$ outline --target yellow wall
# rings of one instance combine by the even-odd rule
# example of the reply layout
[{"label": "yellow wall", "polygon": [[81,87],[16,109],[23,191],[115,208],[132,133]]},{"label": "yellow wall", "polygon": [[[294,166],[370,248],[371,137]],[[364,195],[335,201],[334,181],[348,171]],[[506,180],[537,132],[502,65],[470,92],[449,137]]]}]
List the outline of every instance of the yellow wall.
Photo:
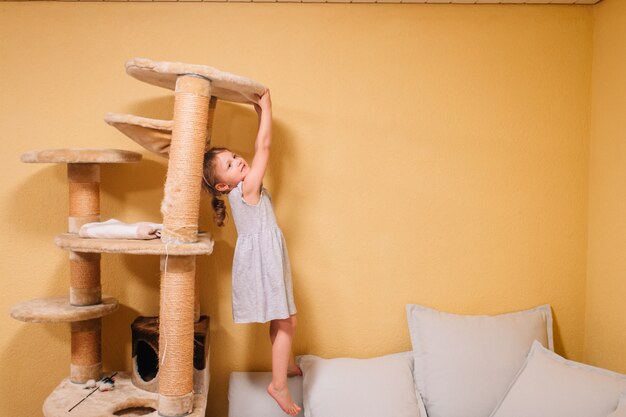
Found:
[{"label": "yellow wall", "polygon": [[626,107],[626,51],[623,47],[626,41],[626,3],[618,0],[606,0],[594,7],[592,102],[589,189],[589,231],[585,349],[585,357],[590,363],[626,373],[626,169],[626,121],[624,114]]},{"label": "yellow wall", "polygon": [[[18,301],[68,292],[68,255],[53,245],[52,237],[66,229],[67,203],[64,167],[20,164],[19,155],[26,150],[50,147],[106,147],[142,150],[101,120],[107,110],[159,118],[171,118],[172,93],[134,80],[125,74],[123,63],[134,56],[206,64],[259,80],[271,87],[275,110],[275,145],[266,184],[273,193],[277,215],[285,233],[292,261],[300,325],[295,343],[295,353],[364,357],[410,349],[404,304],[419,303],[457,313],[501,313],[551,303],[555,312],[557,352],[582,360],[584,340],[592,26],[592,8],[583,6],[503,6],[397,5],[0,2],[0,123],[4,129],[1,154],[0,225],[3,231],[0,291],[0,374],[5,378],[0,396],[0,415],[37,416],[44,398],[69,371],[69,331],[65,325],[34,325],[14,321],[5,313]],[[212,319],[210,416],[226,416],[227,375],[234,370],[268,370],[271,362],[266,325],[233,325],[230,301],[230,271],[235,235],[233,224],[215,232],[215,253],[200,262],[202,305]],[[158,262],[157,258],[103,255],[103,288],[123,305],[117,313],[104,319],[104,361],[107,369],[128,369],[130,361],[130,323],[135,316],[158,313]],[[161,219],[158,211],[166,163],[147,154],[140,165],[102,168],[102,217],[132,221]],[[215,120],[215,144],[228,145],[250,158],[257,115],[248,107],[220,103]],[[203,207],[201,225],[212,230],[208,200]]]}]

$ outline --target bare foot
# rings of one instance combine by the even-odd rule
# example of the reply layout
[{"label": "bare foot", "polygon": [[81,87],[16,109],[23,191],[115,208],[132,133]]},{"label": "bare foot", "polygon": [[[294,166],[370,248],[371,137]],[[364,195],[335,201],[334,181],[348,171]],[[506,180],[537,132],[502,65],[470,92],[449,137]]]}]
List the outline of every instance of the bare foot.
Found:
[{"label": "bare foot", "polygon": [[289,364],[287,372],[287,377],[302,376],[303,374],[301,368],[294,363],[295,364]]},{"label": "bare foot", "polygon": [[274,388],[273,384],[271,382],[266,389],[268,393],[278,404],[284,412],[291,416],[297,415],[302,409],[296,404],[294,402],[290,394],[286,385],[283,389],[279,390]]}]

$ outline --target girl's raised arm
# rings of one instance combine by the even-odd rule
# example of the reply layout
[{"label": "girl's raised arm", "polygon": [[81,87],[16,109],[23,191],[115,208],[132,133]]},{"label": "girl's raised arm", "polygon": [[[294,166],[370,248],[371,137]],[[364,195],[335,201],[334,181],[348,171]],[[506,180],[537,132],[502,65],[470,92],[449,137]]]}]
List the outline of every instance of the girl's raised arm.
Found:
[{"label": "girl's raised arm", "polygon": [[255,107],[259,117],[259,124],[258,131],[255,143],[255,152],[250,169],[243,182],[243,196],[246,201],[251,204],[255,204],[259,202],[262,182],[269,160],[272,132],[272,107],[270,93],[267,89]]}]

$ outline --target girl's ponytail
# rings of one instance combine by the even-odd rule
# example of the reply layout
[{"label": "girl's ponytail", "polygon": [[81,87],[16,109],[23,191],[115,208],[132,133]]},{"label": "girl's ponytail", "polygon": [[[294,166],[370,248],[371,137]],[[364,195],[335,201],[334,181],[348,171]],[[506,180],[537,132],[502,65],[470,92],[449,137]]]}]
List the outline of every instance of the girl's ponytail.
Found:
[{"label": "girl's ponytail", "polygon": [[212,206],[215,213],[213,219],[217,226],[222,227],[224,226],[224,222],[226,214],[226,209],[224,201],[213,194],[212,201]]},{"label": "girl's ponytail", "polygon": [[218,154],[228,150],[225,148],[215,148],[215,147],[208,150],[204,155],[203,170],[203,178],[202,185],[203,189],[212,195],[212,206],[215,213],[213,219],[217,226],[222,227],[224,226],[224,222],[226,215],[226,209],[224,201],[218,197],[224,194],[214,188],[215,184],[217,181],[214,174],[214,166],[213,166],[215,158]]}]

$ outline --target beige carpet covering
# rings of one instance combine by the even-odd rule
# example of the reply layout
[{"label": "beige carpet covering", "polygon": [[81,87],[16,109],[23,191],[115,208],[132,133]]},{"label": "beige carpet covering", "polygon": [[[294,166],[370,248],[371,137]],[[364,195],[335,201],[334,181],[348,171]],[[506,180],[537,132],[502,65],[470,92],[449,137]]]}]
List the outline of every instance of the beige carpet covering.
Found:
[{"label": "beige carpet covering", "polygon": [[128,74],[142,81],[155,85],[174,90],[177,77],[184,74],[195,74],[206,78],[212,81],[212,88],[211,95],[223,100],[245,103],[255,102],[255,96],[261,96],[266,88],[261,84],[253,80],[237,75],[226,72],[204,65],[188,64],[177,62],[158,62],[143,58],[136,58],[126,62],[126,70]]}]

